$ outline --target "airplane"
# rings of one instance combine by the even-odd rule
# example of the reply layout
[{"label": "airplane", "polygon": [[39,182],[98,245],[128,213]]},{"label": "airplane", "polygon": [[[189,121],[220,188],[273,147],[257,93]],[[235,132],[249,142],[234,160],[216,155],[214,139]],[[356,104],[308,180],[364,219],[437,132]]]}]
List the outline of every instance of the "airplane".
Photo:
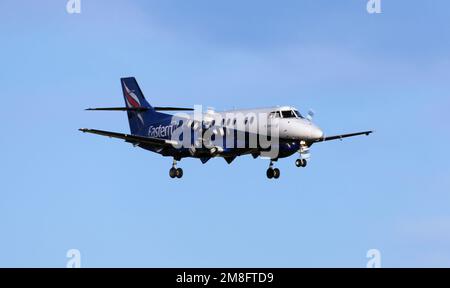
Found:
[{"label": "airplane", "polygon": [[[130,134],[83,128],[78,131],[121,139],[143,149],[173,158],[173,163],[168,175],[172,178],[182,178],[183,170],[177,167],[177,162],[189,157],[200,159],[203,165],[212,158],[221,157],[230,165],[238,156],[251,155],[255,158],[266,158],[271,161],[265,175],[270,179],[278,179],[281,173],[279,169],[274,167],[274,163],[279,159],[288,157],[299,152],[299,157],[295,162],[296,167],[306,167],[309,160],[309,149],[313,144],[363,135],[371,135],[373,130],[330,136],[325,136],[323,132],[312,120],[314,114],[311,110],[306,117],[301,114],[293,107],[289,106],[240,110],[233,110],[218,112],[211,108],[205,113],[201,110],[199,112],[192,108],[168,107],[153,107],[147,101],[134,77],[121,78],[122,91],[125,102],[125,107],[100,108],[87,108],[88,111],[127,111],[130,130]],[[165,112],[178,112],[174,115]]]}]

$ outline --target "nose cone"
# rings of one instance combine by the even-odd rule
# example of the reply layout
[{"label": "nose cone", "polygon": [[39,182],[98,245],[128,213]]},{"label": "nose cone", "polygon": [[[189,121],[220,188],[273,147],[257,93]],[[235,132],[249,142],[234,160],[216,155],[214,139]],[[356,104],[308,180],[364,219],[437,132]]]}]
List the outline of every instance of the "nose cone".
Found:
[{"label": "nose cone", "polygon": [[309,121],[302,119],[295,119],[295,121],[292,120],[284,122],[280,122],[280,135],[282,138],[312,141],[320,139],[325,135],[320,128]]},{"label": "nose cone", "polygon": [[315,140],[323,138],[324,134],[323,132],[318,126],[312,125],[311,129],[311,133],[310,137]]}]

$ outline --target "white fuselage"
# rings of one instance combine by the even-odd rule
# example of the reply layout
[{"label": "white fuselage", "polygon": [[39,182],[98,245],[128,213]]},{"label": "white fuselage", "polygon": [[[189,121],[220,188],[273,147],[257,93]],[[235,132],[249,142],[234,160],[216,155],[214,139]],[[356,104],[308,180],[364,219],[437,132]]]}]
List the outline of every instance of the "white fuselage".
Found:
[{"label": "white fuselage", "polygon": [[[232,110],[217,112],[209,108],[206,113],[201,114],[200,118],[207,126],[224,127],[228,129],[233,129],[239,131],[248,132],[251,128],[260,127],[256,130],[259,134],[268,135],[273,135],[273,130],[271,134],[271,129],[275,129],[280,139],[312,141],[322,138],[324,134],[320,128],[309,120],[304,118],[296,109],[292,107],[285,106],[283,107],[264,108],[240,110]],[[187,125],[192,125],[192,119],[197,119],[195,114],[189,117],[191,121],[187,121]]]}]

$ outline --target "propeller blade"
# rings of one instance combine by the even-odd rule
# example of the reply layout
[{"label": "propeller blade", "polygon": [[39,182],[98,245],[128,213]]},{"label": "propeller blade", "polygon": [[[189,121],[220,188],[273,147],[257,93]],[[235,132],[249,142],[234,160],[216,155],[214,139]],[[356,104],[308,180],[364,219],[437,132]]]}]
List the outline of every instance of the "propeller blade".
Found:
[{"label": "propeller blade", "polygon": [[310,109],[308,112],[307,117],[306,116],[307,120],[312,121],[313,118],[315,114],[314,110]]}]

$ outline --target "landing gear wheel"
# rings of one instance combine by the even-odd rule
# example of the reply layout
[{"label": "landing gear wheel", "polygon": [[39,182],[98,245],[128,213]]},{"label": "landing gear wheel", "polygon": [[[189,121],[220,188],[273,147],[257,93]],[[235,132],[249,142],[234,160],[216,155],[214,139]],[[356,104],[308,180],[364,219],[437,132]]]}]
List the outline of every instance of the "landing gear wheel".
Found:
[{"label": "landing gear wheel", "polygon": [[278,168],[274,168],[276,169],[273,169],[273,173],[274,175],[273,174],[274,179],[278,179],[280,176],[280,170]]},{"label": "landing gear wheel", "polygon": [[176,169],[176,177],[178,178],[182,178],[183,174],[183,170],[181,168],[177,168],[179,169]]},{"label": "landing gear wheel", "polygon": [[177,169],[175,168],[171,168],[169,171],[169,175],[172,179],[173,178],[177,177]]},{"label": "landing gear wheel", "polygon": [[270,179],[272,179],[273,178],[275,173],[274,174],[274,170],[273,168],[269,168],[266,173],[267,177]]},{"label": "landing gear wheel", "polygon": [[295,163],[296,166],[299,167],[306,167],[307,165],[307,161],[304,159],[297,159]]}]

